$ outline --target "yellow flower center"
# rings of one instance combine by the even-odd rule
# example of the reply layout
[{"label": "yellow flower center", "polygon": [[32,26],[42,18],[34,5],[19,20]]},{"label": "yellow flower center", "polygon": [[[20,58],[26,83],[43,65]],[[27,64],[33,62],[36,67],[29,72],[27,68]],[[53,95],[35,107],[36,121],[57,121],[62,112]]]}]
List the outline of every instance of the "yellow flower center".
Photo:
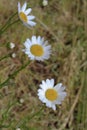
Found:
[{"label": "yellow flower center", "polygon": [[19,18],[25,22],[27,22],[27,17],[25,13],[21,12],[20,12],[19,16],[21,17]]},{"label": "yellow flower center", "polygon": [[30,49],[31,53],[35,56],[42,56],[44,52],[43,47],[41,45],[35,44],[33,45],[32,45]]},{"label": "yellow flower center", "polygon": [[57,99],[58,95],[57,91],[53,89],[47,89],[47,91],[45,93],[46,98],[51,101],[53,101]]}]

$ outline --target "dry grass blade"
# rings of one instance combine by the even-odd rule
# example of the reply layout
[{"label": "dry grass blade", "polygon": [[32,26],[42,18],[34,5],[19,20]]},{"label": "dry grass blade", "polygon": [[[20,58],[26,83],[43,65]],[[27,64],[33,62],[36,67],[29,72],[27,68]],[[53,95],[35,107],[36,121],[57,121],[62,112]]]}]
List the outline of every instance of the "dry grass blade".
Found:
[{"label": "dry grass blade", "polygon": [[74,111],[79,99],[79,97],[81,93],[83,86],[81,86],[75,99],[73,105],[72,105],[70,110],[68,114],[68,116],[65,120],[65,121],[59,129],[60,130],[64,130],[64,129],[68,123],[70,118]]}]

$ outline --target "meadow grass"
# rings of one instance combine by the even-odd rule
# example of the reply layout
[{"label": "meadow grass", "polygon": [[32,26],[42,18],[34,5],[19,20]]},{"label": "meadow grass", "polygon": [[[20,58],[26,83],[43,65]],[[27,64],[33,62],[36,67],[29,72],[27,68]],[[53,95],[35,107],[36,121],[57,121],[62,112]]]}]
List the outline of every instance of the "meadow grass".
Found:
[{"label": "meadow grass", "polygon": [[[17,12],[17,0],[0,0],[0,18],[1,16],[0,24],[0,28],[4,27],[4,31],[0,33],[0,130],[15,130],[19,127],[22,130],[87,130],[87,88],[86,90],[87,84],[87,0],[72,0],[74,1],[68,0],[49,0],[49,4],[45,7],[42,6],[42,0],[27,0],[29,7],[33,8],[32,12],[36,17],[37,24],[33,29],[29,29],[22,24],[18,17]],[[66,86],[67,96],[62,104],[62,105],[57,106],[57,110],[55,111],[46,107],[39,100],[37,95],[37,91],[42,80],[48,79],[46,78],[54,78],[56,83],[61,82]],[[23,47],[24,48],[23,44],[27,38],[31,38],[32,35],[41,36],[45,38],[51,44],[52,48],[52,53],[50,59],[44,62],[32,61],[22,52]],[[14,49],[9,49],[9,42],[14,42],[16,46]],[[10,26],[4,26],[7,21],[10,22]],[[16,53],[16,57],[12,59],[12,53]],[[23,99],[24,101],[22,104],[19,99]],[[26,1],[22,0],[19,2],[23,3]],[[15,23],[14,21],[19,21]],[[8,18],[12,17],[12,19]]]}]

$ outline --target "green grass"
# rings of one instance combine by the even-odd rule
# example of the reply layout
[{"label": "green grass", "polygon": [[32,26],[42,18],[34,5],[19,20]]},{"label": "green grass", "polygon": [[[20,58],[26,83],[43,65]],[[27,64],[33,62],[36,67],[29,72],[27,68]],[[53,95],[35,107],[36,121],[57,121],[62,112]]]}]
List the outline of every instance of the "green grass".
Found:
[{"label": "green grass", "polygon": [[[86,90],[87,84],[87,0],[73,0],[75,1],[67,0],[49,0],[48,6],[42,8],[42,4],[40,0],[35,0],[28,1],[29,7],[32,7],[32,13],[36,16],[36,20],[37,24],[34,29],[29,29],[20,22],[14,24],[7,29],[0,37],[0,130],[14,130],[19,127],[23,130],[87,130],[87,88]],[[58,106],[55,112],[53,110],[43,106],[43,105],[39,100],[37,94],[37,90],[41,81],[48,78],[54,78],[56,83],[61,82],[66,86],[67,96],[62,105]],[[38,35],[42,36],[51,44],[52,48],[52,54],[49,60],[42,62],[31,62],[30,65],[26,65],[29,59],[21,50],[24,48],[23,43],[27,38],[31,38],[32,35]],[[0,29],[8,21],[9,17],[13,15],[17,10],[17,0],[12,0],[14,1],[9,0],[9,4],[6,0],[0,0]],[[12,51],[9,47],[9,42],[13,42],[17,45]],[[12,58],[11,55],[14,51],[17,55],[16,58]],[[22,104],[19,102],[22,97],[24,99],[24,103]],[[18,19],[18,15],[16,15],[12,21]],[[21,4],[25,1],[21,0]]]}]

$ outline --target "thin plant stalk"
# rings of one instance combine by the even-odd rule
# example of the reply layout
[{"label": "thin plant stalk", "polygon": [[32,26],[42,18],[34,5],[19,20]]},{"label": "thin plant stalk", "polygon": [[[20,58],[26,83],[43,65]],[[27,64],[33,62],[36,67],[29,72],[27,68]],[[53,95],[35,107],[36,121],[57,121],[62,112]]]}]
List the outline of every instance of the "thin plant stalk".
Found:
[{"label": "thin plant stalk", "polygon": [[11,23],[11,19],[16,15],[17,15],[17,12],[16,12],[12,15],[11,16],[8,20],[5,25],[0,28],[0,32],[1,31],[9,24],[10,21]]},{"label": "thin plant stalk", "polygon": [[9,55],[11,54],[8,54],[0,58],[0,62],[1,61],[11,56]]},{"label": "thin plant stalk", "polygon": [[30,63],[30,61],[27,62],[27,63],[23,65],[17,70],[12,74],[3,82],[0,84],[0,89],[8,83],[10,79],[11,79],[15,76],[22,70],[26,68]]},{"label": "thin plant stalk", "polygon": [[17,20],[16,20],[13,22],[9,24],[7,24],[9,25],[5,27],[7,28],[5,28],[0,32],[0,36],[1,35],[11,26],[16,23],[20,21],[18,18]]},{"label": "thin plant stalk", "polygon": [[44,108],[44,106],[40,108],[39,111],[38,111],[35,113],[31,115],[29,115],[23,118],[16,126],[17,128],[20,127],[27,122],[28,122],[33,118],[40,114],[41,112]]}]

